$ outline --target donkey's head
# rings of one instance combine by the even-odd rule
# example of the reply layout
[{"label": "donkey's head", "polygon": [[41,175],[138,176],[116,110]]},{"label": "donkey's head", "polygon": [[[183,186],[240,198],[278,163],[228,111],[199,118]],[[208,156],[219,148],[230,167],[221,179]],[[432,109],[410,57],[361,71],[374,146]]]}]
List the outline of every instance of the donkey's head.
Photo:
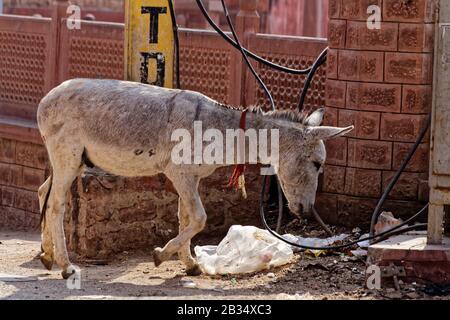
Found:
[{"label": "donkey's head", "polygon": [[280,138],[280,154],[278,175],[280,180],[283,191],[288,201],[290,210],[294,213],[299,214],[303,208],[303,212],[309,212],[315,201],[319,175],[322,172],[326,157],[326,151],[324,141],[344,135],[352,130],[353,126],[344,128],[321,126],[324,114],[324,109],[319,109],[303,120],[302,123],[294,122],[292,124],[296,130],[289,130],[290,133]]}]

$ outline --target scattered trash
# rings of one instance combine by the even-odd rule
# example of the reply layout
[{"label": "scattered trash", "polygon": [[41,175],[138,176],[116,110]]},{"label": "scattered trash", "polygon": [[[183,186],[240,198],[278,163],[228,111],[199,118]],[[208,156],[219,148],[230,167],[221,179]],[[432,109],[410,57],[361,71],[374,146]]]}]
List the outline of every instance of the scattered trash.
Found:
[{"label": "scattered trash", "polygon": [[217,286],[205,286],[207,287],[202,287],[198,289],[205,290],[206,290],[222,293],[223,293],[226,291],[222,288]]},{"label": "scattered trash", "polygon": [[340,261],[343,262],[354,262],[360,260],[360,258],[352,255],[348,255],[344,253],[342,253],[340,257]]},{"label": "scattered trash", "polygon": [[379,234],[399,225],[403,222],[401,219],[396,219],[393,214],[392,212],[382,212],[378,219],[378,221],[374,228],[375,234]]},{"label": "scattered trash", "polygon": [[[370,245],[370,240],[364,240],[366,241],[362,241],[358,243],[358,246],[363,249],[367,249]],[[368,238],[369,236],[368,232],[367,234],[363,234],[359,239],[361,239]]]},{"label": "scattered trash", "polygon": [[361,233],[362,230],[358,227],[357,227],[353,229],[352,228],[352,233]]},{"label": "scattered trash", "polygon": [[357,227],[353,229],[352,232],[353,236],[356,237],[360,237],[360,236],[362,232],[362,230],[358,227]]},{"label": "scattered trash", "polygon": [[[287,240],[291,242],[306,246],[315,247],[321,247],[330,246],[335,244],[348,238],[350,235],[344,234],[323,239],[319,238],[305,238],[298,236],[296,236],[289,234],[282,236]],[[318,257],[323,254],[327,252],[326,250],[306,250],[306,252],[310,252],[314,254],[314,256]],[[295,251],[300,251],[303,250],[296,247],[291,248]]]},{"label": "scattered trash", "polygon": [[184,288],[195,289],[197,288],[196,282],[195,284],[193,281],[189,280],[181,280],[181,283]]},{"label": "scattered trash", "polygon": [[[185,288],[194,289],[204,290],[217,292],[221,293],[225,292],[225,289],[222,287],[218,285],[206,282],[200,283],[195,283],[191,281],[186,281],[188,280],[185,281],[186,284]],[[182,282],[183,284],[183,279]]]},{"label": "scattered trash", "polygon": [[251,226],[232,226],[225,237],[218,246],[199,246],[195,247],[195,251],[199,265],[203,272],[210,275],[223,274],[237,274],[250,273],[268,269],[286,264],[290,262],[293,256],[292,248],[287,244],[275,238],[267,231]]},{"label": "scattered trash", "polygon": [[267,276],[269,278],[275,278],[275,274],[273,273],[268,273]]},{"label": "scattered trash", "polygon": [[[402,219],[397,219],[393,216],[392,212],[383,212],[378,219],[378,221],[374,228],[375,234],[376,235],[389,230],[390,229],[402,223]],[[359,242],[358,245],[361,249],[367,249],[370,245],[370,240],[364,240],[366,241]],[[359,239],[362,239],[367,238],[371,235],[368,233],[360,236]],[[401,227],[404,228],[408,226],[406,226]],[[366,252],[364,256],[368,254]],[[363,253],[363,251],[360,252]]]},{"label": "scattered trash", "polygon": [[356,249],[358,250],[353,250],[349,252],[355,257],[362,258],[362,257],[366,257],[367,255],[367,250],[361,249]]},{"label": "scattered trash", "polygon": [[38,281],[38,278],[36,277],[24,276],[8,274],[0,273],[0,282],[29,282]]}]

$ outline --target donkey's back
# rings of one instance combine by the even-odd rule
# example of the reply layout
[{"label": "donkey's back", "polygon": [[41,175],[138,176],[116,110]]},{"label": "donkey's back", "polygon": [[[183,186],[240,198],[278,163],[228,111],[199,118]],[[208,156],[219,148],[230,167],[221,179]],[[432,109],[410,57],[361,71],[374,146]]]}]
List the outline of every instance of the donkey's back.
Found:
[{"label": "donkey's back", "polygon": [[152,175],[162,172],[170,160],[170,153],[175,142],[171,141],[171,133],[178,128],[193,128],[193,123],[200,105],[210,107],[212,100],[201,94],[186,90],[168,89],[126,81],[108,80],[75,79],[67,81],[51,91],[41,102],[38,111],[38,126],[51,156],[60,157],[69,152],[81,159],[84,153],[92,163],[106,171],[123,176],[133,176]]},{"label": "donkey's back", "polygon": [[163,88],[131,82],[114,80],[73,79],[65,82],[51,91],[40,103],[37,114],[39,129],[44,137],[55,134],[63,127],[78,129],[77,135],[83,135],[89,140],[93,139],[122,146],[138,145],[148,143],[149,137],[163,133],[171,126],[186,126],[200,101],[209,99],[205,96],[192,91]]}]

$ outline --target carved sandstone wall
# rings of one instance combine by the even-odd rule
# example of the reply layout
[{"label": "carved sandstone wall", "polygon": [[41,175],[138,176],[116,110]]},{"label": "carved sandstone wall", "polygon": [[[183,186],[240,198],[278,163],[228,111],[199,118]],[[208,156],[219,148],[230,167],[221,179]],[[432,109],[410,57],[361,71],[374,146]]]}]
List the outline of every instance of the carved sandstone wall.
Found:
[{"label": "carved sandstone wall", "polygon": [[[328,163],[323,177],[322,192],[319,198],[319,206],[330,222],[360,221],[363,225],[367,223],[378,199],[414,142],[431,107],[432,73],[435,0],[329,0],[329,44],[331,48],[328,63],[326,97],[328,120],[330,124],[344,126],[354,124],[356,128],[349,136],[327,143]],[[392,193],[386,207],[396,214],[412,214],[428,196],[428,170],[429,144],[428,139],[422,144]],[[368,16],[367,11],[368,5],[378,5],[382,12],[381,30],[369,30],[366,23]]]},{"label": "carved sandstone wall", "polygon": [[13,230],[38,230],[39,220],[39,205],[37,195],[37,191],[39,187],[45,180],[47,164],[47,152],[43,146],[29,142],[26,142],[14,139],[0,138],[0,228],[7,228]]}]

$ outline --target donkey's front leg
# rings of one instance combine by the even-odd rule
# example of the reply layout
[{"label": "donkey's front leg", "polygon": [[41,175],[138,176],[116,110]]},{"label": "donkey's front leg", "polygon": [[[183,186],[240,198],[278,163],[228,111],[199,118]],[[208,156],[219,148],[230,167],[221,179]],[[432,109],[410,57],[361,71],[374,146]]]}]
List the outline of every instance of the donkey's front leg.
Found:
[{"label": "donkey's front leg", "polygon": [[[186,244],[189,241],[198,233],[203,230],[206,223],[206,213],[201,202],[198,191],[199,178],[197,177],[183,176],[173,178],[173,184],[179,195],[182,206],[186,211],[185,218],[188,218],[188,222],[187,227],[182,230],[177,237],[169,241],[163,249],[159,248],[155,249],[153,254],[155,266],[159,266],[162,262],[171,258],[174,254],[182,249]],[[187,265],[188,269],[191,267]]]}]

